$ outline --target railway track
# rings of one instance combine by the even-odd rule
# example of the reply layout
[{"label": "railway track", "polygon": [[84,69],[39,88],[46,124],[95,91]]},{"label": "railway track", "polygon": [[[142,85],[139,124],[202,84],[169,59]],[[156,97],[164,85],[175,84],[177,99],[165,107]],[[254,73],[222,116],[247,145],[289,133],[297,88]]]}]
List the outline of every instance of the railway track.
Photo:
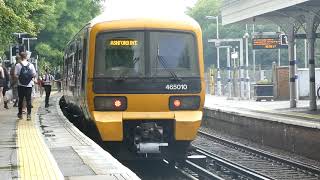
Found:
[{"label": "railway track", "polygon": [[262,174],[256,172],[239,164],[235,163],[224,158],[223,158],[211,153],[204,149],[198,146],[193,146],[194,149],[192,153],[195,154],[202,155],[206,156],[206,161],[205,166],[207,170],[219,177],[219,178],[216,179],[240,179],[255,180],[259,179],[261,180],[274,179],[271,177],[269,177]]},{"label": "railway track", "polygon": [[[203,131],[198,131],[198,140],[194,144],[197,150],[209,154],[238,165],[251,172],[254,172],[260,175],[264,178],[271,179],[309,179],[320,180],[320,169],[317,167],[299,162],[291,160],[286,159],[283,157],[264,151],[245,146],[231,141],[214,136]],[[216,165],[213,161],[213,167]]]},{"label": "railway track", "polygon": [[189,152],[193,155],[183,162],[178,163],[174,168],[179,171],[183,174],[190,179],[198,179],[219,180],[231,180],[235,179],[250,180],[261,180],[274,179],[261,174],[240,165],[227,160],[223,158],[217,156],[197,146],[193,146],[193,150]]}]

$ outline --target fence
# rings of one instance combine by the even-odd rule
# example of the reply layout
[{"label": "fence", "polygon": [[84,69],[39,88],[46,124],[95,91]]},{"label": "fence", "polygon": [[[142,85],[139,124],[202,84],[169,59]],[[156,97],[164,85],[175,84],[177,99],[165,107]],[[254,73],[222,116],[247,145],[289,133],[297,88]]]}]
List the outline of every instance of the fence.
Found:
[{"label": "fence", "polygon": [[[271,82],[272,80],[272,70],[270,69],[265,70],[261,69],[256,71],[250,70],[248,71],[251,84],[253,84],[257,82],[258,81],[263,80]],[[215,94],[216,91],[217,93],[216,73],[210,75],[210,74],[207,70],[206,74],[206,78],[205,79],[207,87],[206,92],[209,94]],[[221,82],[222,94],[224,96],[228,96],[228,70],[226,69],[220,69]],[[237,69],[231,71],[231,80],[233,95],[235,96],[239,96],[236,90],[238,88],[233,88],[236,87],[240,87],[239,69]],[[244,71],[244,77],[246,80],[246,71]],[[253,92],[250,93],[253,94]]]}]

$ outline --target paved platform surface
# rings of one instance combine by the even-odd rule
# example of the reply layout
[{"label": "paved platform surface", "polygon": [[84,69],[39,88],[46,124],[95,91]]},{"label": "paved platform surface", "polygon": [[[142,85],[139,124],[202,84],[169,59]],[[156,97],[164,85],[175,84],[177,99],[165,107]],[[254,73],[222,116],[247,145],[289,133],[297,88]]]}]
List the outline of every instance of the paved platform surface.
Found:
[{"label": "paved platform surface", "polygon": [[318,111],[308,111],[309,101],[307,100],[300,100],[297,104],[297,108],[290,108],[289,109],[290,105],[289,101],[263,101],[259,102],[252,100],[239,100],[235,99],[233,100],[229,100],[225,97],[209,95],[207,93],[205,103],[205,108],[218,110],[220,111],[240,114],[241,115],[255,117],[260,117],[267,120],[277,121],[290,124],[315,128],[320,128],[320,103],[318,102]]},{"label": "paved platform surface", "polygon": [[59,94],[55,94],[51,99],[50,108],[44,108],[43,98],[37,98],[33,103],[32,121],[26,121],[25,115],[23,120],[18,120],[16,114],[18,108],[13,108],[11,103],[9,110],[3,109],[2,104],[0,110],[0,179],[66,179],[76,180],[103,179],[119,179],[123,180],[130,179],[139,179],[136,175],[111,156],[111,155],[83,134],[66,119],[61,112],[58,104]]},{"label": "paved platform surface", "polygon": [[18,122],[16,114],[17,113],[17,109],[16,108],[8,110],[4,110],[3,105],[1,102],[0,107],[0,179],[2,180],[13,179],[18,177],[18,172],[17,151],[16,139],[17,133],[16,135],[17,122]]}]

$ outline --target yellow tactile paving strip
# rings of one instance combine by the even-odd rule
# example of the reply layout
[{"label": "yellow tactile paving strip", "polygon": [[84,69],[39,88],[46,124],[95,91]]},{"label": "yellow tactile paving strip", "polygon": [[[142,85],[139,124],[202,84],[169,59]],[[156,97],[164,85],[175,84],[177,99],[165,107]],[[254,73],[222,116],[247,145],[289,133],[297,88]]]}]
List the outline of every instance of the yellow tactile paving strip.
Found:
[{"label": "yellow tactile paving strip", "polygon": [[19,175],[19,179],[24,180],[45,180],[49,179],[56,180],[64,179],[64,178],[48,148],[47,148],[45,143],[41,136],[40,131],[36,128],[34,120],[36,116],[35,112],[39,106],[39,98],[33,102],[34,109],[33,107],[32,120],[27,122],[25,116],[23,120],[19,120],[17,131],[18,157]]},{"label": "yellow tactile paving strip", "polygon": [[310,114],[299,112],[287,112],[282,114],[286,115],[286,114],[300,117],[304,118],[317,119],[319,120],[320,119],[320,115],[314,114]]}]

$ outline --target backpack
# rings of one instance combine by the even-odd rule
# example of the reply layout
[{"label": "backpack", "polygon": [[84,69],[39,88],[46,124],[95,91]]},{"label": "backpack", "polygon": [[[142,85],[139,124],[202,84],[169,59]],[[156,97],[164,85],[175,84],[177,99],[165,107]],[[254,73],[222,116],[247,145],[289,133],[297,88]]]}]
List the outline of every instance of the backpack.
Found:
[{"label": "backpack", "polygon": [[19,76],[19,81],[21,85],[23,85],[27,86],[30,82],[32,80],[33,76],[32,72],[29,66],[30,64],[29,62],[25,67],[21,62],[20,65],[21,63],[21,68]]}]

